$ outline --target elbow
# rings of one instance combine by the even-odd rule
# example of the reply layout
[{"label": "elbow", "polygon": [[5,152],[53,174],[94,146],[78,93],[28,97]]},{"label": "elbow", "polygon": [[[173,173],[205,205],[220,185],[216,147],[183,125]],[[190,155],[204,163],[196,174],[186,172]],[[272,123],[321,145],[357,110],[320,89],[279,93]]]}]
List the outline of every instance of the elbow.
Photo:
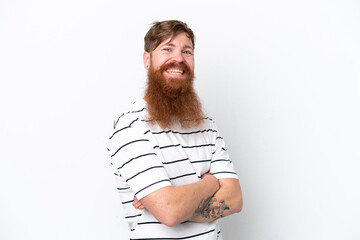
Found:
[{"label": "elbow", "polygon": [[179,223],[176,219],[172,218],[168,218],[163,221],[162,222],[163,224],[169,227],[173,227]]},{"label": "elbow", "polygon": [[242,212],[241,211],[243,208],[243,198],[241,189],[239,187],[239,191],[237,191],[235,199],[236,199],[235,202],[235,209],[234,209],[236,213]]},{"label": "elbow", "polygon": [[151,199],[152,201],[147,202],[145,206],[158,221],[163,224],[169,227],[172,227],[184,221],[188,218],[186,211],[184,211],[183,205],[178,201],[176,196],[173,192],[173,188],[167,188],[165,192],[161,194],[161,198]]},{"label": "elbow", "polygon": [[169,227],[172,227],[186,220],[186,216],[184,214],[184,209],[175,204],[164,204],[164,205],[161,209],[161,210],[154,213],[153,214],[161,223]]},{"label": "elbow", "polygon": [[173,227],[178,224],[182,222],[183,220],[181,214],[178,213],[174,210],[168,210],[170,211],[166,211],[165,215],[160,219],[159,218],[160,222],[169,227]]},{"label": "elbow", "polygon": [[233,211],[236,213],[242,212],[241,211],[243,207],[243,200],[241,195],[239,196],[238,196],[235,204],[234,205]]}]

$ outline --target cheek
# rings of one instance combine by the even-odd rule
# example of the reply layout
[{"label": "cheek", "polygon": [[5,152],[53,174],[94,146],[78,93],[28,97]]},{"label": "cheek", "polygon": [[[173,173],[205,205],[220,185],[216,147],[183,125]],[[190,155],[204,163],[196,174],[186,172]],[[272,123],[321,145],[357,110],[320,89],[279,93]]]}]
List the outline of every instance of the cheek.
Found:
[{"label": "cheek", "polygon": [[168,59],[164,57],[160,58],[159,58],[156,63],[157,68],[159,68],[163,65],[167,63]]},{"label": "cheek", "polygon": [[192,71],[194,71],[194,61],[190,60],[187,60],[186,62],[189,67],[191,70]]},{"label": "cheek", "polygon": [[152,59],[151,57],[151,62],[152,66],[156,69],[160,68],[166,61],[166,58],[160,54],[156,52],[153,52]]}]

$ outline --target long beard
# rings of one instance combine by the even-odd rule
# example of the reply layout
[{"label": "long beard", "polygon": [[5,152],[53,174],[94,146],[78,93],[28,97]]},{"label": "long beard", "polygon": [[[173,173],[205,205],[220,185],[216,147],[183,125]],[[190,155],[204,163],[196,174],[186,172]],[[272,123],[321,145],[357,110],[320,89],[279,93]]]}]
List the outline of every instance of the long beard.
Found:
[{"label": "long beard", "polygon": [[[171,63],[163,66],[159,69],[155,70],[150,66],[148,73],[148,83],[145,95],[145,99],[147,102],[147,109],[150,116],[149,121],[158,123],[163,129],[171,127],[175,123],[180,123],[182,127],[187,129],[193,126],[197,126],[203,121],[204,117],[201,104],[198,97],[193,88],[194,73],[183,63]],[[177,66],[183,68],[187,74],[187,77],[183,79],[166,79],[163,74],[166,69]]]}]

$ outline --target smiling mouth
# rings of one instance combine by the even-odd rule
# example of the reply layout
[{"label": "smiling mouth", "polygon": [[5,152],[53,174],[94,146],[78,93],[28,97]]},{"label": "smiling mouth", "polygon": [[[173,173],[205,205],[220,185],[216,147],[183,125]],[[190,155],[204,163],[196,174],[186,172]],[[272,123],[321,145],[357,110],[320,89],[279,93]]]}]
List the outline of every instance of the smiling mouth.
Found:
[{"label": "smiling mouth", "polygon": [[180,69],[167,69],[166,72],[171,74],[178,75],[183,75],[185,71]]}]

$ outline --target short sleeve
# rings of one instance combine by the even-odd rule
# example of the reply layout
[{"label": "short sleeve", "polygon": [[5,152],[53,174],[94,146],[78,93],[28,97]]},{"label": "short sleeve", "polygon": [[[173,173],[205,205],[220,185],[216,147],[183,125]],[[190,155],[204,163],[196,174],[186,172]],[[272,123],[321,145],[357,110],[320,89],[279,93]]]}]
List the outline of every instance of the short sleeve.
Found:
[{"label": "short sleeve", "polygon": [[210,168],[210,173],[214,175],[217,179],[228,178],[233,178],[238,179],[237,173],[235,171],[233,163],[231,159],[225,146],[225,143],[223,137],[221,137],[215,123],[213,123],[213,129],[215,129],[214,134],[214,140],[215,144],[214,149],[212,156]]},{"label": "short sleeve", "polygon": [[162,163],[157,156],[153,147],[142,131],[141,127],[141,123],[133,123],[131,127],[125,127],[116,129],[110,138],[110,145],[109,150],[112,163],[120,176],[129,186],[134,192],[137,198],[140,199],[149,194],[161,188],[171,185],[169,178]]}]

